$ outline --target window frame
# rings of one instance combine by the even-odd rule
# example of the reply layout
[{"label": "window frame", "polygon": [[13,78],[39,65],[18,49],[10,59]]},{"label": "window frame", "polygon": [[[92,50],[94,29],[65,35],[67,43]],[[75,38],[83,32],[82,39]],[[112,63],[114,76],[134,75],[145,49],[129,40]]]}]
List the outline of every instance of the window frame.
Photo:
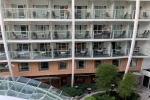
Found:
[{"label": "window frame", "polygon": [[[18,67],[19,67],[19,72],[26,72],[26,71],[30,71],[30,64],[29,63],[18,63]],[[28,67],[28,70],[22,70],[22,67],[25,67],[20,64],[28,64],[27,68]],[[26,66],[25,66],[26,67]],[[24,68],[25,69],[25,68]]]},{"label": "window frame", "polygon": [[98,68],[98,66],[96,66],[96,61],[101,61],[99,65],[102,64],[104,64],[104,60],[95,60],[94,63],[94,68]]},{"label": "window frame", "polygon": [[[130,63],[130,67],[136,67],[137,65],[138,59],[134,58],[132,58]],[[131,66],[131,63],[134,61],[132,60],[136,60],[136,66]]]},{"label": "window frame", "polygon": [[[58,70],[67,70],[68,68],[68,61],[59,61],[58,64]],[[61,64],[59,63],[65,63],[67,65],[65,67],[67,68],[61,68],[60,66]]]},{"label": "window frame", "polygon": [[[113,59],[112,62],[112,64],[118,67],[120,67],[121,61],[120,59]],[[113,63],[114,60],[118,60],[118,66]]]},{"label": "window frame", "polygon": [[[39,67],[39,71],[42,71],[49,70],[49,62],[39,62],[38,67]],[[44,70],[42,67],[44,63],[47,63],[48,64],[48,68],[44,68]],[[42,66],[41,67],[41,65],[42,65]],[[45,64],[45,66],[46,66],[46,65]]]},{"label": "window frame", "polygon": [[86,69],[86,61],[82,61],[83,63],[84,67],[83,65],[83,68],[82,68],[79,66],[79,62],[82,62],[80,61],[76,61],[76,69],[82,69]]}]

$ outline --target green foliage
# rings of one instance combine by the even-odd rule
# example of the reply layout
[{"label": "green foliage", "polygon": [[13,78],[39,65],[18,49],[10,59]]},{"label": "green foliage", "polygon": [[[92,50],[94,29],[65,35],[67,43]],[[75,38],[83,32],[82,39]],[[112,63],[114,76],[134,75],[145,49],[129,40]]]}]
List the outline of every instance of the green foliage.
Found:
[{"label": "green foliage", "polygon": [[111,97],[109,94],[103,93],[99,93],[92,95],[96,100],[115,100],[115,97]]},{"label": "green foliage", "polygon": [[63,86],[59,89],[61,90],[69,95],[73,97],[76,96],[78,96],[82,94],[82,90],[81,89],[77,89],[73,87]]},{"label": "green foliage", "polygon": [[87,97],[83,100],[97,100],[92,96],[88,96],[90,97]]},{"label": "green foliage", "polygon": [[124,78],[119,84],[119,86],[117,90],[117,92],[119,95],[121,97],[126,99],[127,97],[131,95],[132,92],[133,94],[134,90],[134,85],[136,81],[136,76],[135,75],[131,73],[127,73]]},{"label": "green foliage", "polygon": [[96,71],[96,78],[97,76],[96,80],[96,84],[97,88],[104,89],[105,90],[109,90],[111,88],[111,84],[113,84],[117,82],[118,76],[117,78],[118,68],[114,65],[106,64],[103,64],[99,65],[99,66]]}]

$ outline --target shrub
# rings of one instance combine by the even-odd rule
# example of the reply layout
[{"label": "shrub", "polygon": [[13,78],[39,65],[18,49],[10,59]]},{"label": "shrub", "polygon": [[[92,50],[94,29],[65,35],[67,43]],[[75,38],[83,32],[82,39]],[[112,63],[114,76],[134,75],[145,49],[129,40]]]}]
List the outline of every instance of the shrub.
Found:
[{"label": "shrub", "polygon": [[90,97],[87,97],[83,100],[97,100],[92,96],[88,96]]},{"label": "shrub", "polygon": [[78,96],[82,94],[82,90],[81,89],[77,89],[73,87],[70,87],[64,86],[59,89],[71,96],[74,97],[74,96]]}]

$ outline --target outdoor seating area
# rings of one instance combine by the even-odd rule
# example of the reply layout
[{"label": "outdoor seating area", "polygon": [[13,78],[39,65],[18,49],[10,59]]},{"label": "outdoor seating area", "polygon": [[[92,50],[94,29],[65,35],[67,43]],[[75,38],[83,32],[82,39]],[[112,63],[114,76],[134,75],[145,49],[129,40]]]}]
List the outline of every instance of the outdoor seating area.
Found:
[{"label": "outdoor seating area", "polygon": [[70,58],[71,56],[71,49],[67,50],[60,50],[54,49],[54,59],[61,58]]}]

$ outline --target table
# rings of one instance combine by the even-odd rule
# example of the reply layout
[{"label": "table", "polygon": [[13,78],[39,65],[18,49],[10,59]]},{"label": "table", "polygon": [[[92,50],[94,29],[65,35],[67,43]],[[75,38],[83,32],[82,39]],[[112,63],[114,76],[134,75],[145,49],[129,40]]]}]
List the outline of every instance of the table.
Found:
[{"label": "table", "polygon": [[85,54],[85,51],[82,51],[79,53],[84,54]]},{"label": "table", "polygon": [[60,52],[62,56],[63,58],[65,56],[67,52],[66,51],[62,51]]},{"label": "table", "polygon": [[27,53],[29,53],[29,51],[22,51],[18,53],[20,57],[21,55],[22,57]]}]

